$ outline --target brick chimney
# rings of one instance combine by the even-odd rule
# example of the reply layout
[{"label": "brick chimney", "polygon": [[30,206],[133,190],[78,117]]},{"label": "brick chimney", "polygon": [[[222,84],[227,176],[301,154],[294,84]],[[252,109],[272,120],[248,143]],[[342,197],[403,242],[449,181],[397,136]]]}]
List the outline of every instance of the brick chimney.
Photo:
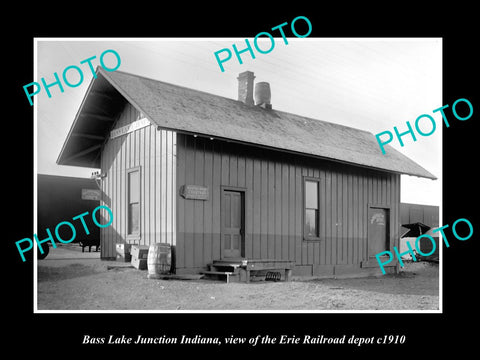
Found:
[{"label": "brick chimney", "polygon": [[238,80],[238,101],[241,101],[248,105],[254,106],[253,90],[254,91],[253,85],[255,77],[253,72],[249,71],[246,71],[239,74],[237,78]]}]

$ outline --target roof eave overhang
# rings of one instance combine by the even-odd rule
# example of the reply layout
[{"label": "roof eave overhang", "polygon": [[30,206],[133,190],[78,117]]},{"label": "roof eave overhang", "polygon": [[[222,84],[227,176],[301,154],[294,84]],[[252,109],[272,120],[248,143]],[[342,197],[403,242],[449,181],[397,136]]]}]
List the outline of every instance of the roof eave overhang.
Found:
[{"label": "roof eave overhang", "polygon": [[176,132],[182,134],[213,139],[255,147],[275,151],[279,151],[299,156],[303,156],[347,165],[352,166],[359,167],[376,171],[396,174],[412,176],[434,180],[438,180],[436,177],[425,169],[423,174],[415,172],[401,172],[390,169],[372,166],[354,162],[351,162],[334,158],[301,152],[296,151],[283,148],[274,147],[250,142],[220,137],[215,135],[176,129],[174,128],[169,128],[157,125],[157,128]]},{"label": "roof eave overhang", "polygon": [[103,75],[103,71],[97,67],[96,75],[91,81],[88,87],[85,95],[80,105],[68,134],[57,159],[56,163],[60,165],[65,165],[96,168],[100,168],[100,156],[102,147],[108,138],[109,131],[113,125],[122,106],[125,101],[111,84],[110,80]]}]

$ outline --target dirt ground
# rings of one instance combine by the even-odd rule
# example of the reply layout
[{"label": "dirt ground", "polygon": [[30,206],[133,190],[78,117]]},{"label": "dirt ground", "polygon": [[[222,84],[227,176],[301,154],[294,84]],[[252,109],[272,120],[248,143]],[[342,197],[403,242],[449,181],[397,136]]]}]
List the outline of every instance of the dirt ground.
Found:
[{"label": "dirt ground", "polygon": [[159,280],[147,279],[147,272],[130,267],[128,263],[100,260],[98,252],[82,253],[78,244],[69,244],[50,251],[46,259],[38,261],[38,310],[439,310],[439,268],[437,264],[425,262],[410,263],[398,274],[364,278],[332,279],[309,279],[295,278],[290,282],[277,282],[261,281],[248,283],[229,283],[212,280]]}]

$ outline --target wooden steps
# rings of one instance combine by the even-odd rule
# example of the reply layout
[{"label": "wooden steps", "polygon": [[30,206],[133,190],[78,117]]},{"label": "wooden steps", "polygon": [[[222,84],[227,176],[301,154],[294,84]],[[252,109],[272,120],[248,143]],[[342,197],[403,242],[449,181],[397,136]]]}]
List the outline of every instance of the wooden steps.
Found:
[{"label": "wooden steps", "polygon": [[221,277],[225,276],[226,280],[226,283],[228,283],[232,280],[231,277],[234,276],[238,277],[238,274],[235,274],[231,272],[221,271],[201,271],[200,273],[208,277],[214,276],[217,277]]},{"label": "wooden steps", "polygon": [[207,277],[217,278],[221,278],[225,277],[227,283],[232,282],[238,282],[240,279],[240,272],[242,264],[242,260],[228,259],[229,260],[222,259],[224,260],[215,260],[210,264],[208,264],[208,270],[199,272]]},{"label": "wooden steps", "polygon": [[[244,282],[248,283],[252,274],[256,274],[265,273],[269,271],[277,273],[282,272],[286,273],[283,278],[286,282],[291,280],[292,269],[295,265],[294,261],[265,259],[251,259],[251,260],[240,258],[238,259],[225,259],[215,260],[210,264],[208,264],[208,270],[199,272],[207,277],[217,278],[221,278],[225,277],[227,283],[232,282]],[[276,275],[274,280],[279,281],[281,277]]]}]

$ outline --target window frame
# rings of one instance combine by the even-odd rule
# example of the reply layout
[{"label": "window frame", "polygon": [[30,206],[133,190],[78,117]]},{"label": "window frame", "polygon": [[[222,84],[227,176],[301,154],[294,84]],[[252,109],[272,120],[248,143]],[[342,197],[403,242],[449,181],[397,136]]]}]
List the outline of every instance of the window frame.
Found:
[{"label": "window frame", "polygon": [[[138,166],[127,169],[125,173],[125,190],[126,224],[126,240],[137,240],[141,239],[141,218],[142,214],[141,209],[141,188],[142,190],[141,183],[141,166]],[[138,220],[139,224],[138,228],[138,232],[130,233],[129,234],[130,216],[130,174],[134,172],[138,172]]]},{"label": "window frame", "polygon": [[[303,184],[302,203],[302,233],[303,241],[321,241],[320,232],[320,207],[321,209],[320,202],[320,188],[321,180],[320,178],[304,176],[302,186]],[[306,202],[306,185],[307,181],[310,182],[315,182],[317,185],[317,212],[315,220],[316,224],[316,232],[317,232],[316,236],[311,236],[306,234],[306,209],[307,211]]]}]

